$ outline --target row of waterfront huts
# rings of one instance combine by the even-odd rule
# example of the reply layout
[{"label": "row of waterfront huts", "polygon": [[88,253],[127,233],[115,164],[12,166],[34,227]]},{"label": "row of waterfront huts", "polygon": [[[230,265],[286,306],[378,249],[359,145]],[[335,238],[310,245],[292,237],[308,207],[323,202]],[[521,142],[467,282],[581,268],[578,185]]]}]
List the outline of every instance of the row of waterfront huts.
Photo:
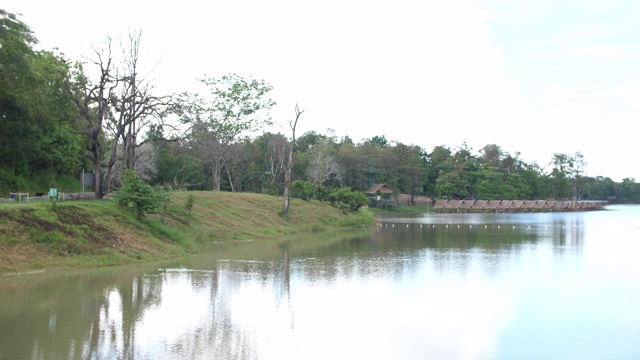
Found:
[{"label": "row of waterfront huts", "polygon": [[579,211],[602,210],[608,205],[608,201],[566,201],[544,200],[472,200],[437,200],[434,206],[434,210],[440,212],[459,212],[457,213],[470,212],[476,213],[483,212],[560,212]]}]

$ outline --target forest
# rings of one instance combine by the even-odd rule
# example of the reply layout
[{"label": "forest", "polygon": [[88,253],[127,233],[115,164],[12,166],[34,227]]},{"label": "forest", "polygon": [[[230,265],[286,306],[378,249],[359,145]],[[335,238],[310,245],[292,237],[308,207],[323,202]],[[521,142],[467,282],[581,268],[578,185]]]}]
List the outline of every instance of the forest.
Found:
[{"label": "forest", "polygon": [[11,192],[34,191],[34,179],[78,179],[83,171],[95,175],[93,190],[98,198],[119,188],[126,170],[131,169],[148,183],[173,189],[254,192],[282,196],[287,184],[298,181],[331,188],[344,187],[363,192],[374,183],[385,183],[397,193],[443,198],[506,199],[555,199],[606,200],[613,202],[640,202],[640,185],[631,177],[617,183],[605,176],[592,177],[587,174],[587,159],[578,151],[572,154],[553,153],[548,164],[525,163],[518,153],[510,154],[496,144],[488,144],[480,149],[473,149],[464,144],[457,147],[442,145],[430,149],[389,139],[383,134],[356,142],[348,136],[338,138],[330,129],[325,134],[315,131],[295,135],[295,123],[304,121],[304,108],[292,103],[290,134],[266,132],[273,121],[268,111],[276,104],[271,97],[272,86],[265,80],[234,74],[199,79],[207,93],[184,92],[164,94],[155,86],[151,71],[142,68],[141,32],[132,32],[118,42],[108,39],[84,59],[68,59],[56,49],[48,50],[37,49],[37,36],[16,15],[0,9],[0,198]]}]

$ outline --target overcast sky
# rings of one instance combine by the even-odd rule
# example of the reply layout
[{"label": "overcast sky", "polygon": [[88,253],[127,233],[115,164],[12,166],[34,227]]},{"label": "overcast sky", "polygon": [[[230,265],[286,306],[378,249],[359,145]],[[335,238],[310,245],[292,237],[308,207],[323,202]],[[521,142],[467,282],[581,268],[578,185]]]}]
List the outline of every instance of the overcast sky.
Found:
[{"label": "overcast sky", "polygon": [[209,75],[216,76],[232,72],[265,80],[274,86],[273,98],[279,105],[271,112],[284,134],[289,134],[288,121],[293,118],[295,103],[305,110],[299,125],[299,133],[310,130],[325,134],[331,128],[338,137],[348,136],[357,141],[379,134],[430,151],[439,144],[455,148],[465,142],[476,151],[493,142],[512,154],[520,151],[522,160],[546,166],[555,151],[570,154],[580,150],[588,161],[587,172],[589,176],[608,176],[617,182],[630,176],[640,181],[640,164],[637,159],[640,115],[640,1],[587,0],[403,1],[392,2],[341,0],[307,1],[259,0],[150,2],[133,0],[114,0],[104,3],[70,0],[51,1],[5,0],[0,8],[23,15],[19,18],[32,28],[43,49],[58,48],[73,61],[92,54],[91,46],[100,47],[107,36],[116,39],[134,29],[142,30],[142,55],[150,68],[160,59],[152,74],[158,87],[168,92],[200,89],[197,79]]}]

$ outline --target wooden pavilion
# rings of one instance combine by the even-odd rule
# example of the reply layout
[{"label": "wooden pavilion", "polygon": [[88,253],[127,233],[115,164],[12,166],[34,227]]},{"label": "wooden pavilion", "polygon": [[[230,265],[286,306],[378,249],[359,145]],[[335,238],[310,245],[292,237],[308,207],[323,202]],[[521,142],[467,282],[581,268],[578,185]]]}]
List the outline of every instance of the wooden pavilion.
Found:
[{"label": "wooden pavilion", "polygon": [[370,201],[370,206],[379,207],[383,205],[394,205],[392,200],[392,196],[394,192],[390,187],[383,183],[378,183],[380,184],[375,184],[365,191],[365,194],[369,197]]}]

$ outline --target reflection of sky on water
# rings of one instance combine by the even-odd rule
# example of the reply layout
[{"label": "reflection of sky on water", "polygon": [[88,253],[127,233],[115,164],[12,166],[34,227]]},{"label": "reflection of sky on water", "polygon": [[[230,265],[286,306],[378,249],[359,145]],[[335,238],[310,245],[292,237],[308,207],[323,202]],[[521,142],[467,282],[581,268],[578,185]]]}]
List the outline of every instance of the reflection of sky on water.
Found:
[{"label": "reflection of sky on water", "polygon": [[[284,263],[220,262],[217,283],[236,283],[225,287],[217,296],[229,298],[217,317],[224,317],[231,342],[217,343],[221,352],[239,353],[232,344],[243,346],[245,358],[276,359],[351,359],[355,358],[384,359],[442,358],[446,359],[585,358],[609,354],[618,355],[632,354],[628,337],[623,334],[613,341],[604,335],[619,330],[621,317],[627,314],[638,318],[637,293],[631,299],[628,294],[629,278],[611,281],[616,272],[599,267],[598,263],[610,265],[610,259],[571,250],[582,249],[586,234],[595,238],[588,243],[597,251],[603,244],[596,238],[615,224],[604,223],[586,231],[584,214],[568,213],[538,217],[510,216],[502,220],[503,227],[488,228],[487,231],[508,231],[534,235],[535,239],[495,250],[481,247],[433,249],[428,247],[393,252],[393,256],[379,257],[374,250],[367,255],[360,252],[336,257],[315,257],[292,260],[289,264],[290,284],[283,284]],[[621,264],[633,279],[640,279],[637,266],[623,257]],[[459,223],[484,225],[483,221],[471,216]],[[457,225],[453,222],[440,220],[433,225]],[[629,236],[623,225],[617,224],[621,235]],[[457,226],[439,229],[455,234]],[[609,344],[617,344],[617,350],[606,350]],[[599,291],[602,286],[608,293],[604,298]],[[409,220],[410,226],[415,235],[415,225]],[[203,344],[205,349],[211,349],[211,343]],[[627,299],[612,301],[611,296]],[[584,344],[580,351],[574,344]]]},{"label": "reflection of sky on water", "polygon": [[[32,349],[30,358],[207,359],[406,359],[425,358],[448,359],[530,359],[551,358],[574,359],[640,359],[637,341],[640,337],[640,262],[636,261],[640,242],[640,207],[615,207],[609,212],[495,216],[485,225],[454,217],[430,227],[412,218],[384,220],[393,227],[378,226],[367,236],[341,240],[290,253],[288,242],[278,245],[267,260],[223,260],[204,254],[181,264],[108,276],[103,284],[81,276],[69,308],[49,299],[53,289],[46,282],[32,288],[47,296],[1,297],[14,306],[37,298],[43,299],[13,312],[0,312],[0,322],[13,321],[0,327],[0,360],[4,354],[26,354],[2,346],[2,342],[24,319],[33,314],[33,324],[43,323],[40,333],[20,346]],[[73,289],[71,280],[62,283],[65,289]],[[25,338],[29,329],[19,328]]]},{"label": "reflection of sky on water", "polygon": [[163,275],[161,301],[147,309],[135,328],[135,354],[158,358],[171,358],[188,353],[191,358],[228,357],[232,354],[242,354],[241,358],[276,359],[352,359],[356,358],[379,359],[412,359],[416,355],[441,358],[476,358],[480,355],[490,356],[494,347],[495,335],[510,317],[508,294],[497,293],[483,276],[462,277],[454,272],[438,275],[427,259],[399,281],[394,274],[393,261],[386,263],[387,268],[378,268],[379,263],[356,259],[336,261],[340,265],[335,276],[316,276],[314,281],[309,281],[309,274],[324,271],[323,259],[300,259],[291,262],[290,292],[284,291],[282,264],[274,263],[251,264],[237,261],[220,261],[218,269],[206,274],[206,281],[194,281],[193,277],[204,277],[201,272],[167,270]]}]

